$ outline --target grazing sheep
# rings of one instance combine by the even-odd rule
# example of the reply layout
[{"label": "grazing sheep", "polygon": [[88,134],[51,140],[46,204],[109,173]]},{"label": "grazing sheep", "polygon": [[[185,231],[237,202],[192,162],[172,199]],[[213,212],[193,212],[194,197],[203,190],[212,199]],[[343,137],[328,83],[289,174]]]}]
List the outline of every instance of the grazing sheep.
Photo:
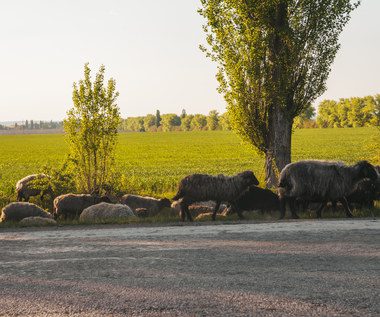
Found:
[{"label": "grazing sheep", "polygon": [[298,218],[295,209],[295,203],[298,198],[303,201],[318,202],[322,202],[321,206],[317,211],[317,216],[321,218],[321,213],[326,203],[330,201],[340,201],[343,205],[345,209],[347,217],[353,217],[347,201],[347,197],[358,182],[367,177],[375,182],[378,176],[376,171],[372,165],[366,161],[361,161],[352,166],[347,166],[341,162],[315,161],[309,161],[301,161],[289,164],[281,171],[278,189],[280,201],[281,219],[285,217],[286,202],[289,202],[293,218]]},{"label": "grazing sheep", "polygon": [[120,204],[113,204],[102,202],[101,203],[85,208],[82,212],[80,216],[80,221],[85,221],[90,222],[100,220],[112,220],[133,217],[135,217],[134,213],[128,206]]},{"label": "grazing sheep", "polygon": [[124,195],[121,199],[121,203],[128,206],[134,211],[137,209],[141,208],[145,208],[150,216],[154,216],[158,214],[163,208],[170,208],[171,204],[169,200],[167,198],[159,199],[154,198],[150,197],[146,197],[137,195],[126,194],[128,195]]},{"label": "grazing sheep", "polygon": [[57,225],[57,222],[53,219],[49,218],[37,217],[28,217],[23,219],[18,223],[22,226],[26,227],[30,227],[37,226],[37,227],[42,226],[52,226]]},{"label": "grazing sheep", "polygon": [[347,196],[347,200],[350,205],[354,204],[359,206],[361,208],[369,208],[369,209],[374,207],[374,200],[376,200],[379,190],[377,182],[369,179],[364,179],[356,183],[354,191]]},{"label": "grazing sheep", "polygon": [[214,176],[203,174],[195,174],[187,176],[180,181],[178,193],[176,195],[172,200],[178,200],[182,198],[180,216],[182,221],[184,221],[186,216],[189,221],[192,221],[192,217],[189,211],[189,205],[195,202],[212,200],[216,202],[212,218],[215,220],[217,212],[220,206],[221,202],[229,202],[237,212],[240,218],[243,218],[241,211],[233,204],[241,194],[251,185],[256,185],[260,184],[252,171],[246,171],[230,177],[222,175]]},{"label": "grazing sheep", "polygon": [[16,222],[28,217],[35,217],[52,218],[52,215],[47,212],[38,206],[34,204],[26,202],[14,202],[9,204],[2,209],[0,220],[1,222],[12,221]]},{"label": "grazing sheep", "polygon": [[272,211],[280,211],[280,202],[278,196],[269,189],[263,189],[259,187],[255,186],[250,186],[237,200],[235,203],[238,208],[239,209],[244,211],[259,210],[263,212]]},{"label": "grazing sheep", "polygon": [[39,188],[38,183],[39,181],[44,182],[48,181],[50,178],[50,176],[43,174],[34,174],[25,177],[17,182],[16,187],[17,201],[21,201],[23,200],[27,202],[29,201],[30,197],[35,196],[41,195],[41,200],[47,194],[53,197],[52,189],[50,185],[44,186],[46,188]]},{"label": "grazing sheep", "polygon": [[54,213],[56,217],[71,218],[77,217],[81,214],[83,210],[90,206],[95,205],[102,202],[111,202],[109,198],[106,196],[99,197],[99,196],[87,194],[66,194],[59,196],[54,199]]}]

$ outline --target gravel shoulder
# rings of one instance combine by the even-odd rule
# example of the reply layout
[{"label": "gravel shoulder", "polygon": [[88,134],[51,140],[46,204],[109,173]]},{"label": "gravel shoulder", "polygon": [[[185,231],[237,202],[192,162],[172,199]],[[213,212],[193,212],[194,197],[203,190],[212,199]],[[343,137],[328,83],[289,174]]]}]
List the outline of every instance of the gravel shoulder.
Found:
[{"label": "gravel shoulder", "polygon": [[372,220],[350,220],[308,220],[262,223],[245,223],[229,225],[143,226],[107,226],[71,228],[27,229],[12,229],[0,230],[0,287],[2,291],[0,316],[231,316],[380,316],[380,222]]}]

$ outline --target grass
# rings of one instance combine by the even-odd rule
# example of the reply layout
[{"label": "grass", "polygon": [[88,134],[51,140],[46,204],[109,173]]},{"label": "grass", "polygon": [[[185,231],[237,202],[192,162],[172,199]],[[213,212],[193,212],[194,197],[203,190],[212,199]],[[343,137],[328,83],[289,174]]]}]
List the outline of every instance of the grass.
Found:
[{"label": "grass", "polygon": [[[122,176],[121,187],[125,193],[135,193],[160,197],[172,197],[176,190],[178,182],[184,176],[192,173],[233,174],[248,169],[252,169],[262,182],[264,178],[264,158],[255,153],[253,149],[242,143],[234,133],[227,131],[210,131],[194,132],[130,133],[120,135],[116,156],[117,170]],[[16,182],[24,176],[41,171],[43,165],[58,166],[64,162],[68,149],[63,135],[0,135],[0,207],[15,199],[14,188]],[[346,129],[310,129],[296,130],[293,137],[292,152],[292,160],[311,159],[339,160],[349,163],[364,159],[370,159],[375,156],[377,149],[370,146],[373,139],[378,133],[376,128],[348,128]],[[167,221],[170,217],[163,217],[163,219],[145,219],[144,222],[154,222]]]}]

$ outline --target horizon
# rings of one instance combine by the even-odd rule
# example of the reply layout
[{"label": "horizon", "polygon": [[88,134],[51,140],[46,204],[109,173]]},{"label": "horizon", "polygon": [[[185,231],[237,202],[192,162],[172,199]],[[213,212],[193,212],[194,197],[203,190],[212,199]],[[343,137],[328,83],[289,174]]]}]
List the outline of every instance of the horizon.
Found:
[{"label": "horizon", "polygon": [[[138,3],[115,0],[105,4],[100,1],[83,1],[73,6],[69,3],[53,4],[46,0],[40,0],[37,4],[26,1],[6,3],[0,14],[0,23],[4,48],[0,53],[1,60],[6,61],[3,66],[3,75],[0,80],[2,91],[0,95],[0,121],[5,122],[22,122],[26,120],[62,121],[71,105],[72,84],[83,78],[83,65],[89,61],[93,77],[102,63],[106,66],[106,78],[115,77],[120,95],[118,102],[123,118],[141,116],[154,112],[158,109],[163,113],[180,113],[183,108],[189,113],[205,114],[214,109],[221,113],[225,112],[225,102],[216,90],[218,84],[215,78],[216,64],[210,61],[197,47],[205,41],[205,35],[202,30],[203,19],[195,10],[200,6],[199,1],[181,1],[163,0],[158,3],[151,0],[143,0]],[[380,46],[376,40],[380,35],[380,22],[376,16],[380,9],[380,3],[373,0],[366,0],[352,15],[340,38],[341,47],[334,62],[327,84],[327,91],[315,101],[314,106],[324,99],[337,100],[341,98],[360,97],[380,93],[380,79],[377,73],[380,68],[380,62],[377,56]]]}]

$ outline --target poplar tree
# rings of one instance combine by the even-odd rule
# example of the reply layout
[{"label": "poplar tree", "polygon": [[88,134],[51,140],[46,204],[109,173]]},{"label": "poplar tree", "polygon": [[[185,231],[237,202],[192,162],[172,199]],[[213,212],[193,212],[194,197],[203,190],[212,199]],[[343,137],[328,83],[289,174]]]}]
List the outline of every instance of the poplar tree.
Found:
[{"label": "poplar tree", "polygon": [[359,5],[359,1],[341,0],[201,0],[202,7],[199,11],[206,21],[204,28],[210,48],[203,48],[209,57],[218,64],[217,78],[220,84],[219,91],[223,94],[228,106],[229,117],[234,131],[261,153],[265,155],[266,182],[268,186],[276,185],[278,172],[291,161],[291,142],[293,119],[326,90],[326,82],[334,59],[339,48],[338,38],[350,17],[350,13]]}]

